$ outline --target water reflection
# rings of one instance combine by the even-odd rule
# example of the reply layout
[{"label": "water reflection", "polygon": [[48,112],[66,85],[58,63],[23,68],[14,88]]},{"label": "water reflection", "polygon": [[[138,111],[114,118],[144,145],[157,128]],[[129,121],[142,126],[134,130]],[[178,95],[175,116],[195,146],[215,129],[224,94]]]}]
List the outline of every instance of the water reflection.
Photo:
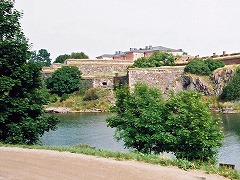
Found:
[{"label": "water reflection", "polygon": [[[80,114],[57,114],[61,121],[59,123],[57,131],[52,131],[45,133],[42,139],[42,143],[45,145],[70,146],[80,144],[87,144],[94,147],[104,149],[109,149],[109,150],[125,152],[128,150],[124,149],[123,142],[116,142],[113,137],[115,129],[107,127],[105,120],[111,114],[107,113],[82,113]],[[223,142],[223,146],[219,150],[218,160],[222,163],[226,163],[235,164],[236,168],[240,170],[240,114],[219,114],[223,121],[222,125],[225,137]]]}]

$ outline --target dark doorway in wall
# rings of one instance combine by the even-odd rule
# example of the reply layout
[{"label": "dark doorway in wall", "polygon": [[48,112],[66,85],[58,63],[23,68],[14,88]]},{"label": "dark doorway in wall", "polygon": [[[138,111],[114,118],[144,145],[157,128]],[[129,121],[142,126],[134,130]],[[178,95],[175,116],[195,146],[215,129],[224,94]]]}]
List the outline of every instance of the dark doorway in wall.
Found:
[{"label": "dark doorway in wall", "polygon": [[107,84],[107,82],[102,82],[102,85],[106,86]]}]

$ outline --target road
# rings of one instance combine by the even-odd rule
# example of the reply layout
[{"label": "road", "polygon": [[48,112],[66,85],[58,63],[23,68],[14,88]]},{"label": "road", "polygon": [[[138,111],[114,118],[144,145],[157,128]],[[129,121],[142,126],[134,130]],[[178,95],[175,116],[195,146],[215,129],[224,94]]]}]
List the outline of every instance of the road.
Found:
[{"label": "road", "polygon": [[49,179],[56,180],[118,180],[155,180],[159,179],[166,180],[205,180],[203,179],[212,180],[225,180],[227,179],[217,175],[204,174],[204,172],[191,170],[187,172],[176,167],[166,167],[132,161],[117,161],[112,159],[102,158],[91,156],[66,152],[62,152],[46,150],[39,150],[18,148],[0,147],[0,180],[28,180],[32,179],[37,180]]}]

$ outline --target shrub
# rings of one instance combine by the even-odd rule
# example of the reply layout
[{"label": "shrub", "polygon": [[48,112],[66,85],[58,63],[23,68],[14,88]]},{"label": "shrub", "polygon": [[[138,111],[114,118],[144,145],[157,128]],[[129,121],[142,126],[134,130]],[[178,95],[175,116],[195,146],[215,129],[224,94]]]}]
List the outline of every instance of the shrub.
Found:
[{"label": "shrub", "polygon": [[60,102],[64,101],[70,97],[70,95],[68,94],[63,94],[60,99]]},{"label": "shrub", "polygon": [[194,59],[190,61],[188,65],[184,68],[184,71],[190,73],[200,75],[209,75],[216,69],[222,67],[224,67],[224,63],[222,61],[218,60],[214,60],[211,58],[205,60],[201,59]]},{"label": "shrub", "polygon": [[52,94],[50,97],[50,102],[53,103],[57,102],[58,98],[58,95],[56,94]]},{"label": "shrub", "polygon": [[96,88],[92,88],[86,91],[84,96],[83,99],[85,101],[95,100],[98,99],[97,90]]},{"label": "shrub", "polygon": [[221,96],[220,94],[220,99],[223,100],[229,101],[236,100],[240,100],[240,68],[238,67],[235,74],[229,81],[225,87],[223,87],[223,90]]}]

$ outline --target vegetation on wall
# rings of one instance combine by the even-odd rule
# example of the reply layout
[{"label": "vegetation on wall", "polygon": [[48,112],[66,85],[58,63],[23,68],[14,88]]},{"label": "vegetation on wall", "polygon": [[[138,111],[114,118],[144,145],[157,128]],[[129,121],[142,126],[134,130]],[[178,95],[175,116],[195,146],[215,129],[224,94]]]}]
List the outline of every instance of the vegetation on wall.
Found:
[{"label": "vegetation on wall", "polygon": [[121,139],[124,141],[126,147],[135,149],[138,151],[145,153],[173,152],[179,158],[183,158],[207,161],[214,158],[217,152],[217,148],[220,146],[223,135],[218,126],[219,119],[214,119],[211,115],[208,104],[204,103],[201,99],[202,95],[194,91],[184,91],[177,94],[172,94],[168,100],[164,100],[161,93],[158,89],[149,87],[144,84],[136,84],[134,91],[130,92],[126,86],[117,90],[116,95],[117,100],[116,105],[112,110],[117,115],[107,119],[108,126],[116,128],[116,136],[118,140]]},{"label": "vegetation on wall", "polygon": [[236,73],[234,75],[229,81],[223,88],[222,94],[220,95],[220,99],[226,101],[240,100],[240,68],[239,66],[236,70]]},{"label": "vegetation on wall", "polygon": [[19,20],[21,17],[21,13],[14,9],[14,0],[0,0],[0,15],[1,19],[0,28],[0,141],[4,143],[17,144],[36,144],[45,131],[54,130],[56,127],[57,119],[52,116],[47,116],[44,114],[43,105],[47,103],[48,97],[48,92],[42,87],[41,72],[41,67],[39,64],[32,62],[26,62],[29,58],[30,54],[28,42],[21,30]]},{"label": "vegetation on wall", "polygon": [[152,67],[169,66],[174,66],[175,64],[175,60],[180,57],[176,56],[175,57],[172,53],[166,52],[155,52],[148,58],[144,57],[138,58],[138,59],[134,61],[133,67],[143,68]]},{"label": "vegetation on wall", "polygon": [[46,84],[47,88],[51,91],[49,92],[57,94],[60,96],[61,96],[64,94],[69,94],[74,92],[75,91],[79,90],[79,85],[81,78],[81,73],[77,67],[75,66],[64,66],[59,69],[56,70],[52,75],[52,76],[47,79],[46,80]]},{"label": "vegetation on wall", "polygon": [[89,58],[85,53],[81,52],[72,52],[71,55],[66,54],[62,55],[60,55],[55,59],[54,63],[62,63],[67,59],[89,59]]},{"label": "vegetation on wall", "polygon": [[184,71],[188,73],[200,75],[209,75],[216,69],[222,67],[226,66],[225,65],[222,61],[218,60],[214,60],[211,58],[205,60],[203,59],[194,59],[189,62],[188,65],[185,66]]}]

